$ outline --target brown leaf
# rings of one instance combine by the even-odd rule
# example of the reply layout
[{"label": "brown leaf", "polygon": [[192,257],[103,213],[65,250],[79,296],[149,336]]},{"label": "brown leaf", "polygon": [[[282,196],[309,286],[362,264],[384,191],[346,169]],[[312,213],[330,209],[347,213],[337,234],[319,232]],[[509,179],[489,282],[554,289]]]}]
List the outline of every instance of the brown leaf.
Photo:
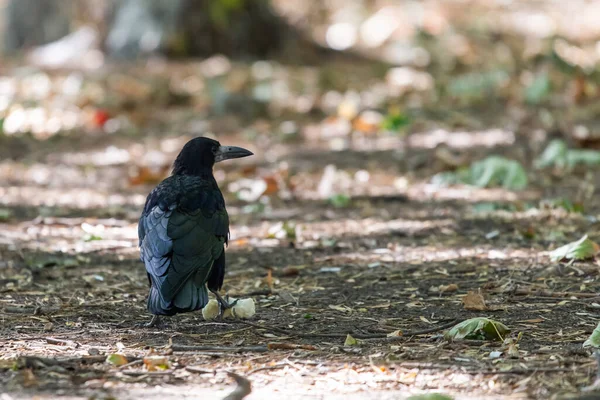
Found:
[{"label": "brown leaf", "polygon": [[444,285],[440,285],[439,287],[439,291],[440,293],[449,292],[454,292],[458,290],[458,285],[453,283],[454,284]]},{"label": "brown leaf", "polygon": [[477,293],[472,291],[469,291],[466,296],[464,296],[462,300],[465,309],[470,310],[475,310],[482,311],[487,310],[487,305],[486,307],[485,301],[481,293]]},{"label": "brown leaf", "polygon": [[273,284],[272,269],[268,269],[267,274],[267,278],[266,276],[265,281],[267,285],[272,292],[273,288]]},{"label": "brown leaf", "polygon": [[160,370],[164,370],[169,368],[168,358],[164,356],[148,356],[143,358],[143,362],[149,372]]}]

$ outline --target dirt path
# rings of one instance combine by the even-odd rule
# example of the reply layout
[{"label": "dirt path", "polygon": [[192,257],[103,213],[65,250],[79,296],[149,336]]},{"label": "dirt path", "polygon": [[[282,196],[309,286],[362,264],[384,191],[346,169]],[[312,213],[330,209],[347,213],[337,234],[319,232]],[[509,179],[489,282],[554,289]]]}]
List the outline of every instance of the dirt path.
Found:
[{"label": "dirt path", "polygon": [[[123,196],[118,209],[95,206],[92,190],[72,184],[82,195],[67,196],[64,204],[49,208],[62,216],[30,219],[29,214],[40,207],[37,197],[17,198],[28,189],[26,184],[14,185],[3,199],[14,216],[1,225],[1,320],[0,330],[1,384],[13,398],[54,398],[57,394],[70,398],[221,398],[236,386],[225,371],[235,372],[252,382],[251,400],[277,396],[295,398],[401,398],[416,393],[434,391],[462,398],[547,398],[558,393],[574,393],[593,380],[597,364],[580,346],[596,325],[599,284],[595,281],[596,265],[586,261],[570,267],[551,263],[545,253],[549,246],[548,231],[573,240],[585,231],[593,235],[595,224],[588,218],[558,210],[480,212],[474,207],[478,198],[510,196],[495,190],[461,189],[463,200],[452,200],[444,190],[427,194],[425,184],[382,196],[360,196],[341,209],[324,202],[299,198],[273,202],[266,211],[248,211],[240,201],[229,199],[233,225],[225,290],[235,297],[252,297],[257,303],[257,315],[247,323],[240,321],[204,322],[200,313],[176,316],[160,329],[135,327],[149,319],[145,311],[146,279],[136,248],[136,213],[148,185],[123,191],[97,189],[97,203]],[[510,358],[501,343],[472,341],[449,343],[440,337],[451,323],[483,315],[507,324],[518,341],[518,357]],[[488,308],[482,311],[465,310],[462,298],[470,291],[483,294]],[[166,356],[170,368],[148,373],[141,360],[150,354]],[[105,362],[107,354],[123,353],[131,365],[119,368]],[[306,170],[298,166],[297,175],[309,179],[320,168],[317,156]],[[389,170],[374,168],[370,176],[380,178],[382,191]],[[347,333],[359,341],[356,345],[344,346]],[[546,233],[528,237],[530,227]],[[343,164],[352,154],[336,153]],[[539,193],[520,194],[534,202]],[[291,169],[303,162],[288,158]],[[400,330],[403,336],[388,338],[389,333]],[[56,173],[58,167],[49,163],[44,166]],[[376,181],[367,191],[378,191]],[[105,227],[96,233],[93,227],[101,224]]]}]

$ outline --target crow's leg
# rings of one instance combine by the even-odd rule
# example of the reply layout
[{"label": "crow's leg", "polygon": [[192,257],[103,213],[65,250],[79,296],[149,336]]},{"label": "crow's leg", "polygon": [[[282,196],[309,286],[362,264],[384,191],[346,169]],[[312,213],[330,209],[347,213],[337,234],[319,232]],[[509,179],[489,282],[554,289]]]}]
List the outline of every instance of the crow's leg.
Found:
[{"label": "crow's leg", "polygon": [[229,303],[227,300],[223,299],[221,295],[215,290],[209,290],[214,294],[217,299],[217,301],[219,305],[219,316],[222,317],[225,310],[229,309],[236,305],[237,304],[238,300],[233,301],[235,302]]},{"label": "crow's leg", "polygon": [[151,320],[147,323],[138,324],[137,326],[140,327],[148,327],[146,328],[155,327],[159,327],[163,325],[163,321],[161,319],[159,315],[153,315]]}]

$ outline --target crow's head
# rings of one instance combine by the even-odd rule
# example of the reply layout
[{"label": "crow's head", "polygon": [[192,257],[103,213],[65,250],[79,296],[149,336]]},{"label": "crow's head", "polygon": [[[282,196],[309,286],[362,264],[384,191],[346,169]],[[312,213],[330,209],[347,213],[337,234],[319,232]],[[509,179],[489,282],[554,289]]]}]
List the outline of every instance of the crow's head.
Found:
[{"label": "crow's head", "polygon": [[212,173],[212,169],[215,163],[229,159],[245,157],[254,154],[244,148],[233,146],[221,146],[218,141],[204,137],[198,137],[187,142],[174,162],[173,175],[200,175]]}]

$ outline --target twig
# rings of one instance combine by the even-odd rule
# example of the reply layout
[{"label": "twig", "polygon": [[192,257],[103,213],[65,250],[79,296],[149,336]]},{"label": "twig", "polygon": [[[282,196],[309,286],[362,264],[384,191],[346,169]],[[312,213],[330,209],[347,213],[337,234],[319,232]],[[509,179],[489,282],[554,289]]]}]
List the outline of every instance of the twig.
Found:
[{"label": "twig", "polygon": [[297,344],[285,343],[270,343],[266,345],[269,350],[289,350],[296,349],[313,350],[317,350],[316,346],[308,345]]},{"label": "twig", "polygon": [[574,368],[554,367],[536,367],[529,369],[520,368],[509,370],[489,370],[477,369],[459,368],[455,365],[449,364],[423,363],[415,362],[406,362],[398,364],[394,366],[402,368],[433,369],[450,369],[467,374],[477,375],[478,374],[492,375],[499,374],[497,375],[506,374],[532,374],[538,372],[548,373],[559,372],[573,372]]},{"label": "twig", "polygon": [[265,289],[261,290],[258,290],[244,293],[236,294],[238,293],[230,294],[230,297],[238,298],[242,298],[256,296],[264,296],[275,295],[279,293],[275,290]]},{"label": "twig", "polygon": [[[253,352],[267,352],[273,350],[291,350],[295,349],[316,350],[317,348],[311,345],[284,343],[268,343],[267,345],[259,346],[243,346],[239,347],[225,346],[195,346],[171,344],[169,348],[173,351],[190,352],[190,351],[199,352],[207,352],[206,355],[223,355],[228,352],[232,353]],[[211,352],[217,352],[215,353],[209,353]]]},{"label": "twig", "polygon": [[251,382],[247,379],[235,373],[231,372],[226,373],[235,380],[237,384],[237,386],[230,394],[226,396],[223,400],[241,400],[245,397],[250,394],[252,390],[251,386]]},{"label": "twig", "polygon": [[255,368],[247,372],[247,375],[250,375],[260,371],[269,370],[273,370],[281,368],[288,366],[288,364],[286,363],[279,363],[279,364],[268,366],[266,366]]},{"label": "twig", "polygon": [[139,365],[143,364],[143,359],[138,359],[118,367],[119,370],[123,370],[133,366]]},{"label": "twig", "polygon": [[[385,339],[393,341],[412,336],[417,336],[440,331],[454,326],[459,321],[455,319],[447,323],[426,329],[406,332],[401,336],[388,337],[387,334],[363,334],[351,332],[350,334],[357,339],[365,340],[372,339]],[[247,321],[239,320],[239,322],[256,328],[269,330],[290,336],[294,336],[302,338],[345,338],[348,333],[301,333],[293,332],[277,327],[260,325]]]},{"label": "twig", "polygon": [[18,360],[26,367],[33,368],[66,364],[77,362],[80,362],[88,364],[105,362],[106,358],[105,356],[91,356],[75,357],[55,358],[51,358],[32,356],[23,356]]},{"label": "twig", "polygon": [[[426,329],[413,331],[409,331],[405,333],[403,333],[404,337],[415,336],[416,336],[437,332],[452,327],[458,322],[458,318],[448,322],[444,324],[438,325],[437,326]],[[393,339],[396,337],[392,337],[389,339]]]},{"label": "twig", "polygon": [[173,344],[169,347],[174,351],[179,351],[183,352],[194,351],[204,351],[208,352],[212,351],[225,353],[226,352],[236,353],[247,352],[268,352],[269,348],[266,346],[245,346],[240,347],[222,346],[197,346],[181,345]]},{"label": "twig", "polygon": [[515,295],[533,295],[549,297],[570,297],[589,298],[593,298],[600,297],[599,293],[572,292],[556,292],[549,290],[518,287],[513,293]]},{"label": "twig", "polygon": [[195,373],[202,374],[214,373],[214,371],[212,371],[200,368],[196,366],[186,366],[185,369],[186,371]]},{"label": "twig", "polygon": [[146,377],[146,376],[150,377],[163,376],[171,375],[174,371],[159,371],[155,372],[141,371],[120,371],[121,374],[129,376],[142,376]]},{"label": "twig", "polygon": [[71,346],[77,348],[80,346],[79,343],[74,342],[69,340],[60,339],[49,337],[45,338],[46,342],[50,344],[59,345]]},{"label": "twig", "polygon": [[[46,337],[36,336],[30,336],[26,337],[10,337],[2,340],[11,341],[23,341],[40,340],[44,340],[48,339]],[[79,330],[81,331],[58,333],[54,335],[55,339],[58,336],[72,336],[77,335],[88,332],[84,330]]]}]

